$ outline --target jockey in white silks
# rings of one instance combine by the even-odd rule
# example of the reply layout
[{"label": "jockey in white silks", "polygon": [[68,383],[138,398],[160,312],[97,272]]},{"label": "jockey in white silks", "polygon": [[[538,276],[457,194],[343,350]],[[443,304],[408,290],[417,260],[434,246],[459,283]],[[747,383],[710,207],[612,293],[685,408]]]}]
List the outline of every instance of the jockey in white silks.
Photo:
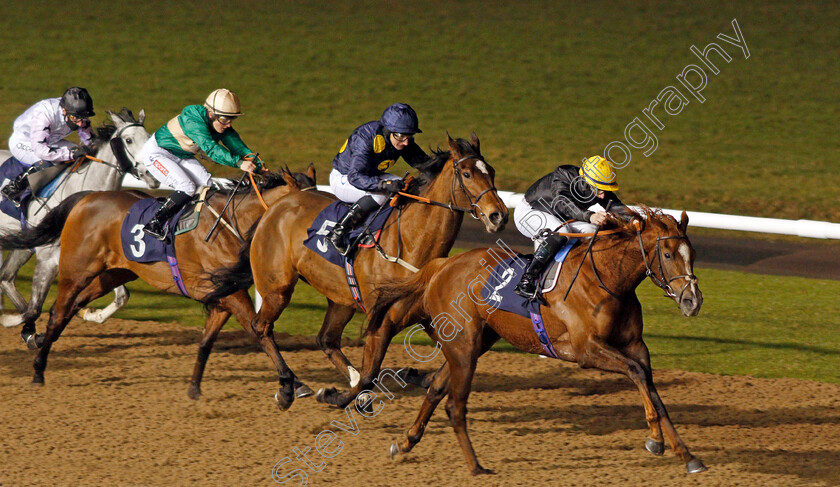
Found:
[{"label": "jockey in white silks", "polygon": [[[78,87],[71,87],[59,98],[50,98],[35,103],[15,120],[13,133],[9,140],[9,149],[15,158],[28,167],[26,171],[17,177],[2,189],[2,194],[18,207],[20,205],[19,198],[28,185],[28,176],[61,162],[69,161],[93,153],[93,148],[89,146],[93,138],[89,118],[94,115],[93,102],[86,89]],[[83,145],[79,146],[64,139],[75,130]]]}]

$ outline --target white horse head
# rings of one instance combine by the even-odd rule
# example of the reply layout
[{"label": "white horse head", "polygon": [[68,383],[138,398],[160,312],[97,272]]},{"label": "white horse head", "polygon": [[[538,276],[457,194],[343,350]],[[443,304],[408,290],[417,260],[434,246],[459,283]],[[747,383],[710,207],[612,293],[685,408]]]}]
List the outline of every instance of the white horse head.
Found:
[{"label": "white horse head", "polygon": [[114,123],[116,129],[110,141],[109,147],[105,145],[99,150],[103,151],[101,159],[108,160],[109,155],[117,162],[122,170],[142,181],[152,189],[158,188],[161,184],[147,170],[140,157],[142,148],[150,136],[143,125],[145,118],[145,111],[141,109],[138,119],[134,119],[132,112],[124,107],[119,113],[111,111],[106,112]]}]

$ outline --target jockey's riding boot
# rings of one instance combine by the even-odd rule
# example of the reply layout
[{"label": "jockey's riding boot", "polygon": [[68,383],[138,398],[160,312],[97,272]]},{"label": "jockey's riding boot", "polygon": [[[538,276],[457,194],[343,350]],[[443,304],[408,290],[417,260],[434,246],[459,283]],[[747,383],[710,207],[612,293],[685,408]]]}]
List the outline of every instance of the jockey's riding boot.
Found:
[{"label": "jockey's riding boot", "polygon": [[153,219],[144,226],[143,231],[147,234],[161,241],[165,240],[168,229],[167,224],[168,220],[180,210],[192,197],[186,193],[181,191],[173,191],[163,203],[154,215]]},{"label": "jockey's riding boot", "polygon": [[20,195],[29,187],[28,176],[37,172],[44,168],[41,163],[35,163],[18,176],[7,184],[0,192],[16,207],[20,207],[21,203],[19,200]]},{"label": "jockey's riding boot", "polygon": [[539,279],[542,273],[557,252],[568,241],[567,237],[555,234],[551,234],[536,250],[533,258],[514,290],[515,293],[528,299],[536,299],[538,292]]},{"label": "jockey's riding boot", "polygon": [[344,236],[362,222],[379,206],[371,196],[367,195],[356,202],[348,211],[340,221],[336,223],[331,232],[327,235],[327,239],[341,255],[346,255],[348,251],[348,247],[344,242]]}]

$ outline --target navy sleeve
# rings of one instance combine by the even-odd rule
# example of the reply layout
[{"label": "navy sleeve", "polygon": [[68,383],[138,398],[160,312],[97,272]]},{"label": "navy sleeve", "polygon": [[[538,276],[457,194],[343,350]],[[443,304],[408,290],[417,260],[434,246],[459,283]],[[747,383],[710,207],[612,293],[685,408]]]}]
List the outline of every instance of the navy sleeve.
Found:
[{"label": "navy sleeve", "polygon": [[358,136],[351,138],[349,149],[351,152],[351,169],[347,174],[348,182],[356,188],[367,191],[372,191],[377,189],[377,185],[380,179],[378,175],[372,174],[368,168],[370,163],[372,152],[372,142],[365,137]]}]

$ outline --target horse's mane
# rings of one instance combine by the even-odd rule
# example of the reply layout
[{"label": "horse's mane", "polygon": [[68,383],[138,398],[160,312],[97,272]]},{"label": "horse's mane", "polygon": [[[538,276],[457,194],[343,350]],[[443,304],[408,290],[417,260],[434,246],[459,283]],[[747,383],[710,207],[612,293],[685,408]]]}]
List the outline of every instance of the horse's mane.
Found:
[{"label": "horse's mane", "polygon": [[[417,180],[417,187],[419,188],[428,184],[438,176],[451,156],[450,150],[444,150],[439,147],[431,150],[432,154],[426,161],[415,166],[419,170],[420,174]],[[455,140],[461,154],[465,157],[477,157],[482,158],[481,154],[472,146],[468,140],[461,138]]]},{"label": "horse's mane", "polygon": [[[93,135],[92,146],[98,150],[103,144],[108,143],[115,133],[117,129],[114,123],[109,121],[105,121],[100,126],[93,129]],[[123,107],[119,113],[114,113],[114,115],[118,117],[126,123],[130,124],[139,122],[134,116],[131,110],[125,107]]]},{"label": "horse's mane", "polygon": [[635,237],[637,230],[635,224],[636,221],[640,221],[643,227],[649,224],[663,227],[667,226],[666,220],[670,220],[677,224],[676,219],[658,209],[651,208],[645,205],[637,205],[640,211],[636,211],[628,207],[626,215],[619,216],[614,214],[608,213],[608,217],[610,224],[610,228],[618,228],[619,231],[611,235],[622,238],[631,237]]}]

